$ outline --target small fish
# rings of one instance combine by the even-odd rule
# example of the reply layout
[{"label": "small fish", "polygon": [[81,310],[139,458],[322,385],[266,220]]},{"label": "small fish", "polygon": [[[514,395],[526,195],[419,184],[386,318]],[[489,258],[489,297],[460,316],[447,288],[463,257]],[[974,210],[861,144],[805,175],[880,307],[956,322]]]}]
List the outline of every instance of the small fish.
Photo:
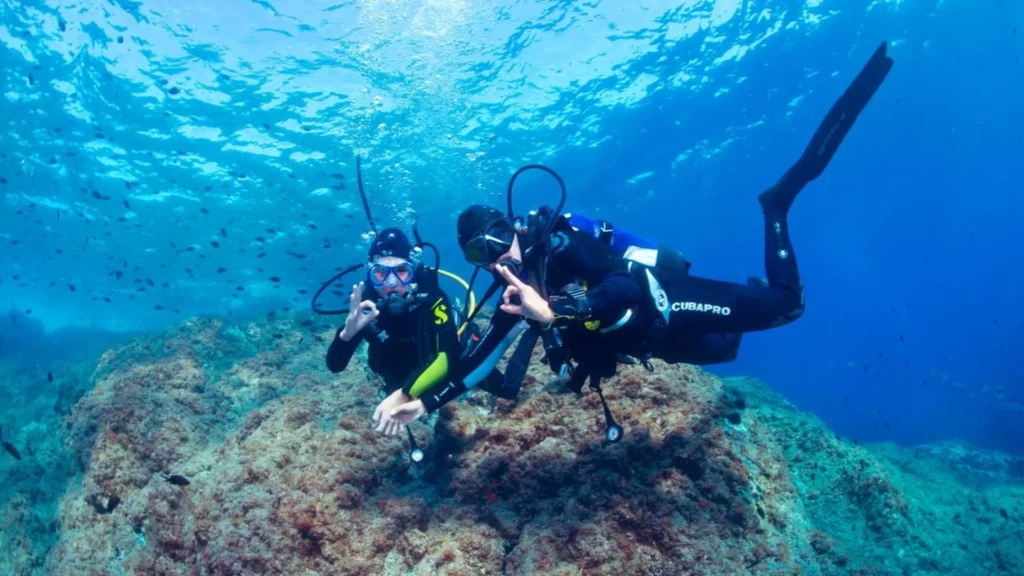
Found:
[{"label": "small fish", "polygon": [[155,305],[153,309],[159,311],[161,311],[165,309],[162,305]]},{"label": "small fish", "polygon": [[168,482],[176,486],[182,487],[190,485],[190,481],[184,477],[180,475],[164,475],[164,479]]},{"label": "small fish", "polygon": [[111,299],[108,297],[104,297],[102,298],[104,302],[109,303],[111,302]]},{"label": "small fish", "polygon": [[126,200],[124,200],[123,203],[126,209],[130,209],[130,205],[128,201]]},{"label": "small fish", "polygon": [[68,284],[68,286],[71,292],[75,292],[77,291],[74,285],[72,284]]},{"label": "small fish", "polygon": [[223,228],[220,229],[220,235],[221,233],[222,237],[226,238],[227,236],[226,230]]},{"label": "small fish", "polygon": [[54,380],[54,376],[53,378],[52,372],[48,372],[47,375],[48,382],[52,383]]},{"label": "small fish", "polygon": [[22,458],[19,452],[13,445],[6,441],[2,441],[2,427],[0,427],[0,445],[13,457],[17,460],[20,461]]},{"label": "small fish", "polygon": [[242,286],[236,286],[235,289],[237,291],[244,291],[244,287]]},{"label": "small fish", "polygon": [[281,333],[276,333],[272,336],[276,339],[281,339],[285,336]]},{"label": "small fish", "polygon": [[169,89],[169,93],[172,95],[176,95],[176,94],[180,93],[180,88],[176,87],[173,87]]},{"label": "small fish", "polygon": [[30,456],[34,458],[35,456],[34,450],[32,448],[29,442],[27,440],[26,443],[26,450]]},{"label": "small fish", "polygon": [[121,500],[118,496],[114,495],[108,499],[106,509],[106,513],[108,514],[113,512],[117,507],[120,504]]},{"label": "small fish", "polygon": [[1000,508],[999,513],[1004,519],[1009,519],[1009,515],[1007,511],[1005,509],[1001,509]]},{"label": "small fish", "polygon": [[869,373],[869,368],[866,364],[864,365],[863,366],[863,370],[865,373]]},{"label": "small fish", "polygon": [[269,279],[271,282],[278,283],[281,281],[279,277],[277,276],[273,276],[269,277]]},{"label": "small fish", "polygon": [[205,215],[209,215],[209,212],[207,208],[203,207],[201,207],[200,212]]},{"label": "small fish", "polygon": [[211,241],[211,246],[212,244],[213,248],[219,248],[220,246],[218,242],[216,241]]},{"label": "small fish", "polygon": [[902,332],[900,332],[899,337],[899,339],[901,343],[905,343],[905,341],[904,336]]},{"label": "small fish", "polygon": [[221,274],[227,271],[228,270],[224,267],[218,267],[216,271],[219,274]]}]

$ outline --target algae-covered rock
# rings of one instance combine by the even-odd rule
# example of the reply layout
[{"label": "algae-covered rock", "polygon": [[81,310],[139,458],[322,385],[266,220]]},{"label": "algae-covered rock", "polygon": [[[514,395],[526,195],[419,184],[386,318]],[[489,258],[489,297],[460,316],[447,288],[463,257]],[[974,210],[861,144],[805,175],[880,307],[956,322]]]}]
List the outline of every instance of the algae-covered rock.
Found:
[{"label": "algae-covered rock", "polygon": [[[59,414],[51,444],[37,448],[52,461],[61,452],[79,474],[66,473],[50,518],[32,511],[31,475],[23,464],[0,461],[0,473],[22,479],[5,487],[4,569],[11,574],[616,574],[1024,574],[1023,488],[1015,459],[949,444],[904,448],[889,445],[859,446],[838,437],[813,416],[798,410],[755,379],[721,379],[690,366],[625,367],[602,387],[614,416],[627,432],[619,444],[607,444],[599,396],[587,389],[582,398],[550,382],[548,368],[536,362],[517,401],[499,400],[477,390],[411,429],[430,455],[424,465],[410,464],[406,437],[386,438],[373,432],[368,421],[379,397],[356,360],[341,378],[327,372],[322,361],[331,329],[303,319],[277,318],[272,326],[194,319],[159,337],[141,338],[107,353],[94,368],[91,385],[69,413]],[[188,485],[166,481],[171,473],[188,479]]]}]

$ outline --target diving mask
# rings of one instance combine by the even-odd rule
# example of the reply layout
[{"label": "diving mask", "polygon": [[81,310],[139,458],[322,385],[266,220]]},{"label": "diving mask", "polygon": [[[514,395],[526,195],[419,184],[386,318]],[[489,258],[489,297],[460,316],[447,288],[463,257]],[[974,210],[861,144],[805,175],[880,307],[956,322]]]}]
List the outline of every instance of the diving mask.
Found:
[{"label": "diving mask", "polygon": [[510,250],[515,236],[515,229],[511,221],[506,218],[499,218],[488,224],[480,234],[468,241],[463,249],[464,256],[468,262],[474,265],[484,267],[494,263],[504,254]]},{"label": "diving mask", "polygon": [[407,286],[415,280],[415,267],[410,263],[401,263],[394,266],[387,266],[380,263],[375,263],[370,266],[368,273],[368,278],[370,282],[375,288],[386,287]]}]

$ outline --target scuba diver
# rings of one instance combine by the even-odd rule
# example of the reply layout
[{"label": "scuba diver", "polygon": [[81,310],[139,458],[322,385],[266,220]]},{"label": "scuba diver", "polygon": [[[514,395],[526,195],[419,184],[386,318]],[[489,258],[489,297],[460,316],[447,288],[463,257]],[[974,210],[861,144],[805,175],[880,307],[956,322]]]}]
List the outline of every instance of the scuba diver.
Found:
[{"label": "scuba diver", "polygon": [[[529,358],[538,338],[543,338],[547,363],[572,390],[580,394],[586,379],[600,396],[606,417],[606,438],[613,443],[621,438],[622,428],[615,423],[600,388],[601,379],[613,376],[623,355],[639,359],[651,371],[650,358],[703,365],[732,360],[737,354],[741,333],[766,330],[791,323],[804,313],[804,297],[786,217],[799,192],[821,175],[856,120],[894,65],[884,41],[821,123],[799,160],[772,186],[757,197],[764,216],[766,282],[755,278],[741,284],[690,275],[690,263],[676,250],[643,240],[598,221],[561,213],[566,195],[564,182],[554,171],[539,165],[524,166],[512,176],[508,188],[508,213],[483,205],[469,206],[458,218],[458,241],[467,261],[496,275],[484,301],[503,285],[502,303],[476,346],[461,359],[462,377],[430,391],[430,406],[440,406],[464,392],[488,373],[520,334],[525,334],[512,358]],[[530,168],[546,171],[558,181],[563,195],[556,211],[543,207],[525,219],[513,215],[512,190],[516,177]],[[392,411],[392,415],[406,423],[430,410],[415,400]]]},{"label": "scuba diver", "polygon": [[[471,343],[475,334],[470,325],[461,323],[461,311],[452,305],[437,281],[439,275],[448,276],[462,283],[468,291],[471,287],[459,278],[441,269],[438,260],[433,268],[423,264],[423,248],[434,246],[421,240],[414,224],[415,245],[399,228],[387,228],[377,232],[362,185],[361,162],[357,157],[357,173],[360,191],[371,230],[375,233],[365,263],[350,266],[324,284],[313,298],[313,310],[319,314],[347,315],[345,325],[337,330],[326,355],[327,368],[334,374],[344,371],[361,342],[368,342],[368,366],[382,381],[382,395],[387,395],[375,412],[373,421],[376,431],[392,436],[400,432],[401,423],[380,416],[391,408],[421,397],[426,391],[448,380],[459,380],[459,358],[462,352],[461,334],[466,333],[465,344]],[[316,301],[324,291],[343,276],[365,268],[365,279],[352,287],[349,308],[342,310],[324,310]],[[423,461],[424,453],[417,445],[411,431],[406,426],[412,449],[410,456],[414,462]],[[496,369],[480,386],[486,390],[503,377]],[[501,386],[491,392],[502,395]]]},{"label": "scuba diver", "polygon": [[[436,278],[427,278],[437,273],[422,264],[409,239],[398,228],[388,228],[381,231],[371,244],[367,265],[367,280],[353,286],[348,316],[344,327],[338,330],[327,352],[326,361],[329,370],[334,373],[343,372],[360,342],[368,342],[368,365],[384,382],[383,390],[389,395],[382,407],[403,399],[418,398],[421,392],[448,378],[457,378],[457,363],[460,352],[455,313],[445,293],[438,288]],[[396,430],[379,427],[379,431],[391,434]],[[380,421],[375,413],[374,421]]]}]

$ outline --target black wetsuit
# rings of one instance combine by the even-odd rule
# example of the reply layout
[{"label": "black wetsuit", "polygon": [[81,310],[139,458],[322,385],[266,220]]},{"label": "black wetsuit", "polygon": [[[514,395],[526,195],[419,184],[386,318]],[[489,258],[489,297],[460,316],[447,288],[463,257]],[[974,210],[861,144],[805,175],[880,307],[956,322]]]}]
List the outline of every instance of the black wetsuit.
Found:
[{"label": "black wetsuit", "polygon": [[[444,292],[435,287],[422,292],[420,302],[414,309],[396,316],[383,312],[369,325],[348,341],[341,340],[340,335],[343,328],[338,330],[327,352],[326,363],[331,372],[338,373],[344,370],[361,342],[368,342],[368,366],[384,380],[383,390],[389,394],[400,388],[413,398],[419,398],[432,388],[450,380],[459,380],[458,359],[461,352],[456,314]],[[423,268],[419,275],[434,274],[432,270]]]},{"label": "black wetsuit", "polygon": [[[824,170],[859,115],[891,70],[894,61],[887,56],[887,45],[883,42],[852,84],[830,110],[799,159],[777,183],[758,197],[764,217],[766,282],[734,283],[690,275],[689,265],[677,251],[661,247],[647,259],[625,258],[595,236],[573,229],[562,217],[553,229],[550,250],[544,259],[549,302],[556,315],[555,327],[561,333],[569,355],[579,363],[569,386],[579,391],[587,377],[598,380],[614,375],[619,355],[661,359],[667,362],[716,363],[733,359],[739,346],[739,334],[783,326],[801,317],[805,303],[794,251],[789,236],[787,214],[798,193]],[[442,405],[481,380],[494,366],[513,341],[531,323],[498,310],[478,345],[461,360],[465,383],[453,383],[432,389],[433,405]],[[556,296],[569,284],[580,284],[585,290],[572,289],[570,299]]]},{"label": "black wetsuit", "polygon": [[[609,324],[619,319],[624,309],[639,304],[642,297],[639,287],[621,258],[599,241],[585,234],[567,228],[557,230],[553,235],[551,253],[548,260],[546,285],[553,294],[563,285],[574,282],[585,283],[589,288],[587,296],[590,307],[589,320]],[[445,386],[432,389],[427,395],[432,396],[429,402],[424,398],[425,403],[441,406],[481,382],[494,394],[514,396],[515,390],[499,393],[502,382],[494,367],[518,336],[530,328],[530,323],[522,317],[495,310],[487,327],[473,346],[467,348],[460,361],[463,371],[463,381],[449,381]],[[574,321],[565,317],[558,321],[559,326]]]},{"label": "black wetsuit", "polygon": [[[612,247],[590,235],[573,229],[562,218],[553,230],[547,264],[545,285],[549,295],[559,294],[564,287],[574,284],[584,288],[585,315],[571,305],[556,307],[557,318],[552,328],[558,330],[568,354],[578,364],[572,387],[578,389],[587,376],[606,377],[614,376],[620,355],[706,365],[734,360],[742,333],[767,329],[798,319],[804,307],[796,266],[783,222],[778,226],[783,233],[775,233],[776,218],[767,223],[769,248],[767,252],[768,283],[738,284],[689,275],[689,266],[676,251],[659,249],[657,266],[649,269],[666,296],[668,322],[660,330],[654,327],[664,316],[659,312],[645,267],[624,259]],[[433,406],[441,406],[491,374],[500,359],[521,333],[543,328],[519,316],[496,310],[478,343],[460,360],[464,381],[452,381],[427,393]],[[778,257],[784,249],[786,258]]]},{"label": "black wetsuit", "polygon": [[[748,330],[725,330],[680,328],[659,338],[648,339],[654,317],[641,270],[633,267],[608,245],[588,234],[575,230],[561,219],[553,231],[545,284],[549,294],[558,294],[563,287],[574,284],[584,287],[588,311],[585,317],[574,316],[570,310],[555,321],[554,326],[564,341],[567,352],[579,365],[578,376],[595,375],[606,377],[614,375],[619,355],[662,358],[667,361],[712,364],[730,361],[736,357],[740,339],[739,332],[764,329],[752,324]],[[540,327],[518,316],[496,310],[478,343],[460,361],[464,376],[463,382],[451,382],[430,392],[436,405],[444,404],[493,373],[494,367],[520,334]],[[665,254],[665,270],[671,270],[667,262],[678,262],[680,276],[674,283],[677,289],[684,289],[683,276],[692,281],[704,280],[686,275],[687,265],[677,253]],[[765,303],[777,299],[773,289],[752,287],[763,291]],[[679,346],[665,346],[669,338]],[[759,306],[754,302],[746,302],[744,306]],[[730,288],[740,286],[722,282]]]}]

